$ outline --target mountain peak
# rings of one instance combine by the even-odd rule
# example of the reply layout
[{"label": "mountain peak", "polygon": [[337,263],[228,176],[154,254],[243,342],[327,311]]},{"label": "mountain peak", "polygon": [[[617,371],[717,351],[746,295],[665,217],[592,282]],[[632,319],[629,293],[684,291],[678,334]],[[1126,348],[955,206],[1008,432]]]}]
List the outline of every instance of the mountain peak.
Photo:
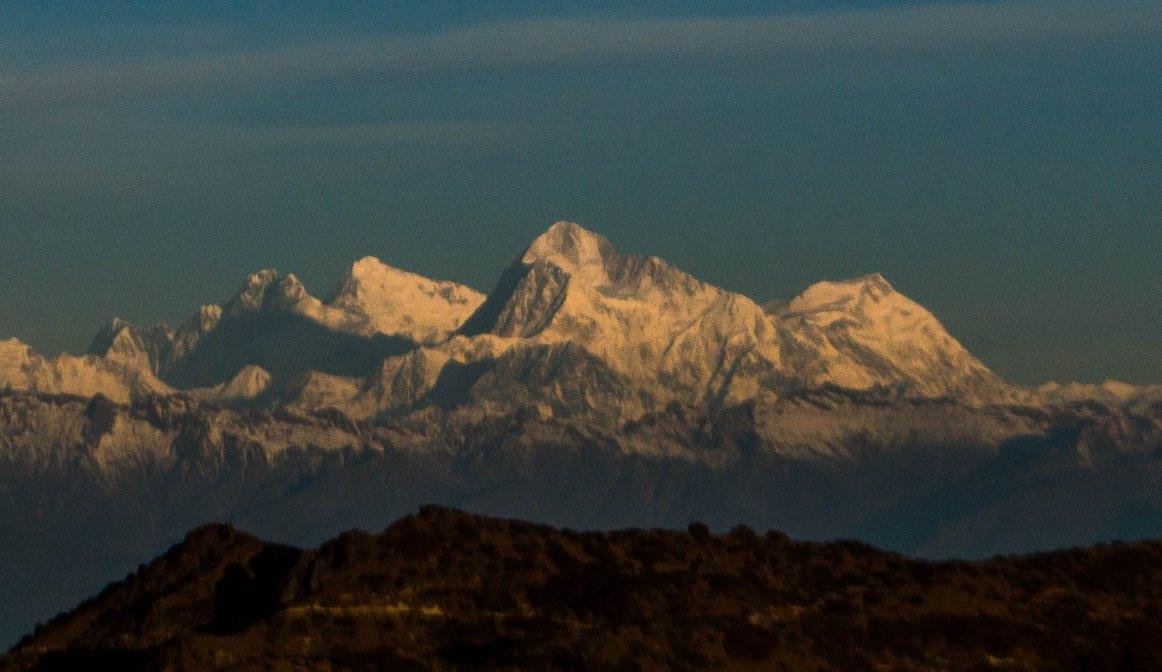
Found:
[{"label": "mountain peak", "polygon": [[197,311],[191,314],[178,326],[177,331],[179,333],[199,334],[208,331],[217,325],[223,314],[223,307],[217,304],[206,304],[200,306]]},{"label": "mountain peak", "polygon": [[91,341],[87,353],[95,355],[104,356],[113,345],[117,338],[124,332],[130,329],[132,325],[120,317],[114,316],[94,337]]},{"label": "mountain peak", "polygon": [[5,339],[0,339],[0,360],[5,360],[29,357],[33,352],[31,347],[18,338],[13,337]]},{"label": "mountain peak", "polygon": [[375,256],[367,255],[355,261],[351,266],[349,273],[349,277],[354,278],[362,278],[374,275],[378,275],[386,270],[398,270],[385,263]]},{"label": "mountain peak", "polygon": [[450,281],[433,280],[392,266],[373,256],[366,256],[353,263],[347,276],[340,285],[329,305],[353,316],[372,333],[404,335],[418,342],[432,342],[444,339],[461,324],[484,300],[484,296],[469,287]]},{"label": "mountain peak", "polygon": [[529,265],[539,262],[550,263],[572,274],[588,268],[604,270],[609,260],[617,256],[612,244],[605,238],[582,227],[574,222],[558,221],[551,226],[528,247],[521,259],[522,263]]},{"label": "mountain peak", "polygon": [[1003,382],[970,354],[949,334],[931,312],[898,291],[878,272],[851,280],[820,282],[810,286],[783,308],[775,310],[775,317],[807,336],[809,341],[818,344],[818,361],[823,363],[824,379],[844,387],[862,389],[871,386],[904,383],[924,395],[959,394],[969,396],[1000,390]]},{"label": "mountain peak", "polygon": [[[272,303],[281,309],[291,309],[300,302],[314,300],[297,276],[291,273],[285,275],[272,268],[265,268],[249,275],[243,287],[226,305],[226,312],[235,316],[244,313],[257,311]],[[202,310],[204,320],[205,306]]]},{"label": "mountain peak", "polygon": [[861,285],[866,289],[873,289],[880,292],[887,293],[896,291],[890,283],[880,272],[874,272],[860,277],[852,281]]},{"label": "mountain peak", "polygon": [[256,310],[261,308],[268,289],[281,277],[278,271],[272,268],[265,268],[249,275],[243,287],[239,292],[227,305],[227,311],[233,313]]},{"label": "mountain peak", "polygon": [[88,350],[88,354],[106,358],[110,361],[157,372],[162,362],[171,348],[175,333],[173,329],[163,323],[145,327],[139,327],[119,317],[114,317],[92,340]]},{"label": "mountain peak", "polygon": [[267,390],[273,379],[272,375],[262,367],[255,365],[247,365],[230,379],[212,388],[211,392],[218,400],[239,400],[252,399]]},{"label": "mountain peak", "polygon": [[279,270],[272,268],[265,268],[251,274],[247,277],[245,290],[254,288],[261,289],[265,288],[272,282],[280,277]]},{"label": "mountain peak", "polygon": [[309,295],[305,287],[295,274],[289,274],[279,280],[277,284],[278,298],[287,304],[292,305],[300,301],[307,299]]},{"label": "mountain peak", "polygon": [[346,276],[340,284],[332,303],[342,303],[343,297],[352,297],[372,287],[387,285],[400,286],[439,282],[427,278],[393,266],[384,262],[377,257],[368,255],[353,262]]},{"label": "mountain peak", "polygon": [[890,297],[898,297],[902,300],[911,303],[909,299],[900,295],[881,273],[872,273],[851,280],[831,281],[823,281],[813,284],[789,303],[785,309],[789,312],[804,312],[850,305],[867,301],[874,304]]}]

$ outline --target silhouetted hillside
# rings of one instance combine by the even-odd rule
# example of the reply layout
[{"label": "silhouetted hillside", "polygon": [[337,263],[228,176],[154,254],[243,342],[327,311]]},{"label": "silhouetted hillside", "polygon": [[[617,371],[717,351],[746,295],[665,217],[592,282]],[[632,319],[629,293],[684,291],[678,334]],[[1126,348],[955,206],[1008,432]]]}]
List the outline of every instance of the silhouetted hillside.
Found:
[{"label": "silhouetted hillside", "polygon": [[688,532],[630,530],[582,533],[428,507],[376,535],[351,531],[310,551],[269,544],[224,525],[201,527],[157,560],[26,638],[0,664],[2,670],[68,670],[106,668],[129,670],[628,669],[849,670],[1162,670],[1162,542],[1111,545],[974,563],[916,561],[853,542],[803,543],[776,532],[758,534],[743,526],[720,536],[695,523]]}]

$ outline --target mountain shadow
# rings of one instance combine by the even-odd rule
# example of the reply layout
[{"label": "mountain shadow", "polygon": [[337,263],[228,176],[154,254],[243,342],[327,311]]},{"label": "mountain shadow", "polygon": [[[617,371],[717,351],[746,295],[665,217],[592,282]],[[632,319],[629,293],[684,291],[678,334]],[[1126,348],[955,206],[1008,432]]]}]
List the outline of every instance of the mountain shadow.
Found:
[{"label": "mountain shadow", "polygon": [[416,343],[408,338],[396,336],[381,336],[367,338],[331,330],[308,318],[285,311],[266,310],[226,318],[213,330],[203,337],[192,352],[173,363],[162,375],[164,381],[177,388],[208,387],[230,379],[248,365],[257,365],[268,371],[278,381],[285,382],[309,370],[341,376],[365,376],[375,372],[385,358],[402,354],[416,347]]},{"label": "mountain shadow", "polygon": [[491,292],[487,296],[485,300],[459,328],[456,333],[468,336],[474,336],[491,331],[497,324],[501,315],[524,279],[531,273],[531,267],[517,260],[504,271]]}]

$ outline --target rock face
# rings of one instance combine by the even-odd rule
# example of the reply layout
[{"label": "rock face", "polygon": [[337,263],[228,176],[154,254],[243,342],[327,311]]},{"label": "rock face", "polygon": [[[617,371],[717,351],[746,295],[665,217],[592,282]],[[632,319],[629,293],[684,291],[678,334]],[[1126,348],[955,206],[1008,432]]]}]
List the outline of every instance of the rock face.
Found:
[{"label": "rock face", "polygon": [[267,269],[251,275],[234,298],[201,308],[175,328],[111,322],[84,356],[41,357],[18,340],[0,341],[0,577],[13,599],[0,602],[0,643],[13,638],[164,548],[186,530],[208,521],[228,521],[281,542],[310,545],[353,526],[375,529],[427,501],[588,529],[615,526],[680,526],[699,518],[719,528],[741,522],[812,538],[856,537],[894,550],[934,557],[979,556],[1162,534],[1162,387],[1056,385],[1027,389],[1005,383],[966,351],[933,316],[878,276],[815,284],[789,302],[765,304],[702,282],[656,258],[621,255],[608,241],[576,224],[556,223],[517,257],[488,297],[455,283],[428,280],[368,257],[355,263],[331,300],[316,299],[295,276]]},{"label": "rock face", "polygon": [[0,669],[15,671],[106,668],[124,670],[417,669],[940,669],[944,670],[1029,669],[1150,670],[1162,667],[1162,542],[1110,546],[974,563],[932,563],[908,559],[853,542],[822,544],[797,542],[776,531],[761,535],[742,525],[721,536],[693,523],[687,532],[638,530],[576,533],[523,522],[490,519],[429,505],[375,535],[352,531],[308,550],[267,543],[222,524],[197,528],[162,556],[68,614],[54,619],[0,660]]}]

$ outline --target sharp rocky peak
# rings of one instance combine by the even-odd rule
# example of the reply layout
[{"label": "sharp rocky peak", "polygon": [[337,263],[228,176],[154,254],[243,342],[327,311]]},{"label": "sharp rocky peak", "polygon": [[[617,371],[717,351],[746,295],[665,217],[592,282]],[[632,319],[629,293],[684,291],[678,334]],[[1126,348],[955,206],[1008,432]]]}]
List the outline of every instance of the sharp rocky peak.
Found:
[{"label": "sharp rocky peak", "polygon": [[189,316],[182,326],[185,327],[204,329],[211,327],[222,317],[223,310],[222,306],[215,304],[206,304],[199,307],[196,312]]},{"label": "sharp rocky peak", "polygon": [[199,309],[188,316],[175,330],[175,343],[196,338],[216,327],[223,315],[223,307],[216,304],[207,304],[199,307]]},{"label": "sharp rocky peak", "polygon": [[119,317],[115,317],[92,339],[87,354],[102,357],[109,361],[157,372],[163,359],[169,354],[176,332],[164,323],[143,327],[139,327]]},{"label": "sharp rocky peak", "polygon": [[257,310],[261,308],[263,304],[269,289],[281,276],[277,270],[272,268],[265,268],[248,276],[243,287],[226,305],[226,312],[234,314],[241,312]]},{"label": "sharp rocky peak", "polygon": [[560,221],[553,224],[548,230],[533,241],[522,256],[521,262],[527,265],[533,265],[539,262],[552,264],[573,275],[587,271],[608,274],[608,265],[619,257],[611,242],[603,237],[571,222]]},{"label": "sharp rocky peak", "polygon": [[272,267],[255,272],[248,276],[243,287],[226,305],[224,310],[228,314],[236,316],[243,313],[258,311],[268,306],[272,306],[285,309],[291,308],[304,301],[317,301],[307,290],[301,281],[293,273],[284,275]]},{"label": "sharp rocky peak", "polygon": [[278,300],[288,303],[293,304],[311,297],[302,282],[293,274],[289,274],[279,280],[276,286],[276,296]]},{"label": "sharp rocky peak", "polygon": [[539,276],[556,277],[562,273],[571,286],[584,285],[600,291],[611,292],[627,298],[648,291],[649,287],[682,295],[712,287],[655,256],[622,255],[606,238],[572,222],[561,221],[554,224],[528,247],[514,268],[522,276],[530,269],[540,269]]},{"label": "sharp rocky peak", "polygon": [[87,353],[104,357],[113,348],[120,338],[132,338],[132,325],[128,322],[119,317],[114,317],[92,338]]}]

